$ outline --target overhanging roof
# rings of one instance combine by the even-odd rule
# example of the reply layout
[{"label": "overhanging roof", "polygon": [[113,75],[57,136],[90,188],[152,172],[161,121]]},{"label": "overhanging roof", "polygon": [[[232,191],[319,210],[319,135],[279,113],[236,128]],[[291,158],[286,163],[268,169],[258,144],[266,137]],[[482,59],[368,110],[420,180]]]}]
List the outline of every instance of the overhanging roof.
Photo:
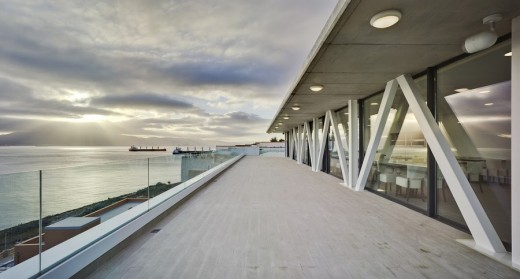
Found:
[{"label": "overhanging roof", "polygon": [[[432,1],[366,0],[353,0],[351,1],[340,1],[317,41],[302,70],[290,89],[268,129],[268,133],[286,131],[304,122],[323,115],[328,109],[337,109],[347,105],[348,100],[363,98],[384,89],[386,82],[404,73],[417,74],[426,69],[463,53],[461,47],[466,37],[489,29],[482,22],[483,17],[500,12],[504,18],[495,25],[499,37],[510,32],[512,18],[520,14],[520,1],[510,0],[487,0],[465,1],[441,0]],[[387,29],[377,29],[372,27],[369,22],[372,16],[387,9],[398,9],[403,13],[399,23]],[[314,84],[322,84],[325,88],[319,93],[312,92],[308,87]],[[298,112],[290,108],[297,103],[301,108]],[[278,130],[273,129],[279,121],[283,123]],[[289,115],[288,121],[282,118]]]}]

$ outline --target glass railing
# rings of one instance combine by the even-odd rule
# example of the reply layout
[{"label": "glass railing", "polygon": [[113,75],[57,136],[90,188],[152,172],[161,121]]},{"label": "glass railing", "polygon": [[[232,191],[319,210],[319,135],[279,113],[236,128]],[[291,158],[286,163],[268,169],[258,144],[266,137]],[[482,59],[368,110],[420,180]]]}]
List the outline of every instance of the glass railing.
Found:
[{"label": "glass railing", "polygon": [[151,199],[177,186],[186,187],[183,182],[205,173],[216,166],[236,156],[230,152],[222,151],[196,154],[186,154],[165,156],[96,165],[91,165],[0,175],[0,272],[35,256],[39,256],[40,272],[43,252],[70,238],[114,217],[144,202],[149,210],[160,202]]}]

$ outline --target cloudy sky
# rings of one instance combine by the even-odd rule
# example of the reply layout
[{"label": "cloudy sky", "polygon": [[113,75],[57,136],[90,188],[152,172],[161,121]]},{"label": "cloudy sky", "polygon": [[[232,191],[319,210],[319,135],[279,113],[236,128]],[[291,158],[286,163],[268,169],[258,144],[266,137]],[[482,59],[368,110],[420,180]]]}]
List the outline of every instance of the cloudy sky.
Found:
[{"label": "cloudy sky", "polygon": [[269,139],[271,135],[264,134],[268,125],[336,4],[336,0],[270,0],[254,1],[242,0],[108,1],[82,1],[68,0],[34,1],[4,0],[0,5],[0,145],[48,144],[61,145],[121,145],[147,143],[178,145],[184,144],[245,143]]}]

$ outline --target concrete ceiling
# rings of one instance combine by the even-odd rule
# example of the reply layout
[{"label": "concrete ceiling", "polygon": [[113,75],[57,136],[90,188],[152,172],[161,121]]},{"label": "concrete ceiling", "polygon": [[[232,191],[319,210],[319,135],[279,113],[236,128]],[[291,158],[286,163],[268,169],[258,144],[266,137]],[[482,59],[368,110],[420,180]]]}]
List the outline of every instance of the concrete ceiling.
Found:
[{"label": "concrete ceiling", "polygon": [[[496,29],[499,36],[510,33],[511,19],[520,14],[520,0],[462,0],[458,1],[448,0],[423,1],[385,0],[352,0],[346,7],[334,24],[324,31],[327,36],[317,42],[315,55],[310,59],[284,100],[270,126],[268,132],[283,132],[315,117],[323,116],[327,110],[340,108],[346,106],[349,99],[360,99],[383,90],[386,82],[404,73],[416,74],[463,53],[461,47],[466,37],[489,29],[481,23],[483,18],[494,13],[501,13],[505,19],[497,23]],[[387,29],[377,29],[372,27],[369,22],[372,16],[387,9],[399,9],[403,15],[399,23]],[[325,89],[318,93],[312,92],[308,87],[314,84],[323,84]],[[298,112],[290,108],[297,103],[301,108]],[[289,120],[284,120],[283,116],[289,116]],[[281,126],[275,131],[276,125]]]}]

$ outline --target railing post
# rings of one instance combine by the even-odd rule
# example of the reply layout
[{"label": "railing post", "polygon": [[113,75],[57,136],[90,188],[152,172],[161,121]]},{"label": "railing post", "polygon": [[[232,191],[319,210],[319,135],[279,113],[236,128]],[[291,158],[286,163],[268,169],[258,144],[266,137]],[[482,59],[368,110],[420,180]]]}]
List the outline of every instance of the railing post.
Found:
[{"label": "railing post", "polygon": [[42,224],[43,226],[42,217],[42,170],[40,170],[39,173],[39,240],[38,247],[39,263],[39,267],[38,274],[41,275],[41,270],[42,262],[41,258],[42,250]]},{"label": "railing post", "polygon": [[150,208],[150,158],[147,158],[147,183],[148,201],[147,199],[148,207],[148,212]]}]

